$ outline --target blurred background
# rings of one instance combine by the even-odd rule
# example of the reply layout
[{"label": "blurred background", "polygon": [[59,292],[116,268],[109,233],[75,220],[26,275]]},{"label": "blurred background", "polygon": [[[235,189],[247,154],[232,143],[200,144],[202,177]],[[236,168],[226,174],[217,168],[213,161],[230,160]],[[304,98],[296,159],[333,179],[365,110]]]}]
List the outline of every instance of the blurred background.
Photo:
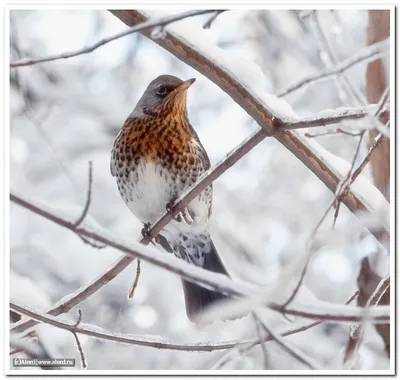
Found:
[{"label": "blurred background", "polygon": [[[216,85],[140,34],[133,34],[105,45],[92,53],[72,58],[10,70],[10,139],[11,189],[79,217],[85,203],[88,178],[88,161],[93,161],[93,191],[89,215],[104,228],[120,237],[133,241],[139,238],[142,225],[129,211],[121,199],[115,181],[109,170],[110,151],[116,134],[150,81],[161,74],[172,74],[184,79],[195,77],[197,81],[188,94],[188,110],[190,119],[214,165],[258,127],[251,118]],[[305,243],[332,199],[332,194],[316,176],[274,139],[267,138],[214,182],[212,236],[224,262],[235,279],[273,287],[288,263],[305,254]],[[218,322],[200,329],[187,321],[180,279],[176,275],[142,262],[142,274],[134,298],[128,301],[127,295],[135,274],[135,265],[131,266],[110,283],[80,305],[84,321],[114,332],[159,336],[164,340],[185,343],[232,340],[257,336],[250,316],[224,323]],[[99,251],[85,244],[74,234],[18,206],[11,204],[11,300],[44,311],[100,274],[122,255],[108,247]],[[322,71],[326,66],[327,56],[316,41],[311,18],[297,11],[254,11],[236,10],[222,13],[205,33],[209,42],[232,54],[252,60],[261,68],[267,79],[266,92],[276,94],[306,75]],[[74,50],[126,29],[123,23],[107,11],[62,10],[18,11],[12,10],[10,24],[10,60],[43,56]],[[342,305],[357,289],[356,281],[362,258],[378,249],[373,239],[367,236],[321,248],[311,266],[305,281],[310,296]],[[90,369],[211,369],[225,354],[224,350],[206,353],[170,351],[108,342],[80,336]],[[340,61],[349,57],[367,44],[368,11],[354,10],[317,11],[320,22]],[[311,356],[326,368],[340,368],[340,354],[349,337],[349,326],[325,323],[313,329],[285,338]],[[285,98],[299,116],[308,116],[322,110],[355,105],[331,78],[303,88]],[[38,325],[37,332],[40,340],[52,357],[79,357],[72,334],[50,326]],[[371,327],[367,333],[360,351],[363,369],[388,369],[389,362],[384,353],[382,339]],[[319,143],[334,154],[351,162],[357,143],[356,137],[340,134],[315,137]],[[262,349],[258,346],[245,353],[235,354],[223,369],[263,369]],[[267,345],[269,369],[296,369],[304,367],[273,343]],[[350,80],[362,93],[366,92],[366,63],[361,63],[346,71]],[[337,228],[352,224],[355,218],[343,205],[337,223]],[[210,15],[192,17],[185,22],[201,27]],[[280,330],[291,327],[289,322],[275,317],[272,324]],[[321,231],[331,230],[333,215],[332,211],[322,226]],[[363,158],[368,148],[364,143],[357,163]],[[74,321],[76,317],[76,308],[67,314]],[[362,173],[371,180],[370,167]]]}]

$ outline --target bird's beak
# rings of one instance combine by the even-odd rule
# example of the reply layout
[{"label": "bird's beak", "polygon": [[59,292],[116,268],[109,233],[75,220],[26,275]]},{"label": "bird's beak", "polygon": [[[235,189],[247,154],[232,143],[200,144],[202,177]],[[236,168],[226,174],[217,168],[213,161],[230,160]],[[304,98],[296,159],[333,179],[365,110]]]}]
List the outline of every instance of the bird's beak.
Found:
[{"label": "bird's beak", "polygon": [[177,87],[176,87],[175,91],[178,92],[185,91],[197,80],[194,78],[187,80],[182,83]]}]

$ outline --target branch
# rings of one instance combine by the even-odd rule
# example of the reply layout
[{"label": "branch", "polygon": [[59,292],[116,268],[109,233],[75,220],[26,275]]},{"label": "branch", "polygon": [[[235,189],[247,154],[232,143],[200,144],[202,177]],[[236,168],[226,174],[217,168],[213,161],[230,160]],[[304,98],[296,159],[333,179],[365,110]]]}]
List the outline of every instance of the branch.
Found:
[{"label": "branch", "polygon": [[[261,130],[253,134],[216,165],[201,176],[196,183],[183,194],[172,206],[173,214],[181,210],[214,180],[217,178],[261,141],[265,138],[265,132]],[[135,258],[124,256],[109,269],[85,287],[81,289],[59,305],[48,311],[49,314],[56,316],[65,313],[93,294],[109,282],[125,269]],[[50,215],[39,208],[32,209],[30,203],[20,198],[14,200],[19,204],[41,215],[62,226],[75,232],[74,224]],[[163,216],[158,220],[148,232],[148,236],[154,238],[172,218],[171,212],[165,212]],[[19,322],[17,331],[23,331],[37,324],[32,321]],[[149,243],[149,239],[144,237],[139,241],[145,245]]]},{"label": "branch", "polygon": [[85,355],[81,344],[77,334],[77,329],[82,319],[82,313],[81,309],[78,309],[78,319],[74,326],[76,328],[72,331],[71,331],[73,335],[74,336],[78,351],[80,355],[81,363],[81,365],[83,369],[87,369],[87,360]]},{"label": "branch", "polygon": [[[324,110],[311,117],[304,118],[300,119],[286,120],[280,122],[277,122],[276,127],[283,130],[289,130],[322,126],[325,126],[339,123],[346,120],[362,119],[368,116],[369,112],[377,110],[380,106],[379,104],[375,105],[369,105],[369,107],[343,107],[330,111]],[[389,115],[389,107],[386,105],[381,108],[379,114]]]},{"label": "branch", "polygon": [[[262,342],[272,341],[274,339],[269,335],[261,339],[256,339],[251,342],[244,342],[243,345],[239,347],[239,354],[243,354]],[[312,323],[308,324],[295,328],[289,330],[280,334],[281,337],[289,336],[297,333],[305,331],[325,322],[322,321],[317,321]],[[218,361],[218,363],[212,369],[218,369],[225,365],[232,359],[231,354],[229,358],[224,357]],[[357,291],[346,301],[345,305],[350,304],[353,300],[357,298],[359,292]],[[245,346],[244,343],[250,343]]]},{"label": "branch", "polygon": [[[253,347],[264,342],[274,341],[272,337],[267,336],[262,339],[260,337],[240,340],[235,340],[223,342],[200,342],[184,344],[161,341],[147,336],[143,337],[139,335],[114,333],[110,333],[99,327],[81,323],[77,326],[73,324],[47,314],[45,315],[25,306],[18,305],[14,303],[10,303],[10,309],[21,315],[24,315],[38,322],[48,324],[58,328],[70,331],[72,329],[77,333],[107,341],[111,341],[119,343],[163,349],[192,352],[207,352],[230,349],[240,346],[249,346]],[[312,323],[293,328],[281,333],[281,337],[293,335],[305,331],[324,322],[322,321],[317,321]],[[354,294],[345,304],[349,303],[355,298]]]},{"label": "branch", "polygon": [[334,68],[324,70],[322,73],[315,74],[304,78],[298,82],[290,86],[286,89],[277,94],[278,97],[282,97],[286,96],[296,90],[297,90],[306,85],[315,83],[323,79],[327,79],[331,77],[344,72],[348,69],[357,64],[367,61],[367,62],[378,59],[385,55],[389,50],[390,46],[389,39],[379,42],[364,48],[359,51],[351,57],[344,61],[340,63]]},{"label": "branch", "polygon": [[[165,38],[153,41],[205,76],[217,85],[245,110],[268,134],[273,136],[299,159],[334,193],[340,180],[340,176],[334,167],[328,162],[322,158],[318,151],[305,139],[298,134],[288,131],[284,131],[285,122],[271,111],[272,104],[267,104],[259,98],[262,94],[255,93],[237,76],[232,72],[232,67],[225,66],[232,58],[222,60],[224,51],[216,46],[201,44],[201,29],[190,28],[186,25],[188,33],[179,33],[179,29],[172,26],[166,27]],[[148,20],[148,16],[143,11],[127,10],[111,10],[113,14],[126,24],[132,26]],[[344,203],[352,212],[369,210],[362,197],[350,191],[343,198]],[[142,33],[147,37],[151,36],[147,30]],[[196,39],[191,37],[196,31]]]},{"label": "branch", "polygon": [[[82,227],[77,230],[82,235],[119,250],[131,258],[138,258],[176,274],[182,278],[207,288],[236,298],[249,297],[260,294],[260,288],[244,283],[237,283],[225,276],[193,265],[172,255],[167,255],[155,248],[136,243],[130,243],[114,237],[104,230],[100,233],[92,229]],[[387,323],[390,318],[390,308],[385,306],[380,306],[371,310],[366,314],[364,308],[352,307],[343,308],[324,302],[313,305],[300,304],[294,308],[285,310],[286,314],[313,319],[343,322],[355,322],[365,319],[374,323]],[[67,228],[73,223],[67,219],[18,195],[11,193],[10,200],[50,220]],[[267,302],[262,305],[280,313],[283,305],[272,302]]]},{"label": "branch", "polygon": [[133,284],[128,294],[128,298],[130,299],[133,298],[134,294],[135,291],[138,285],[141,272],[141,262],[138,258],[137,262],[137,266],[135,279]]},{"label": "branch", "polygon": [[[362,342],[365,332],[365,323],[361,323],[355,327],[351,327],[352,332],[350,333],[344,357],[344,364],[348,367],[352,368],[358,351]],[[378,284],[376,288],[365,304],[366,308],[377,305],[389,287],[390,285],[390,277],[388,276],[382,279]]]},{"label": "branch", "polygon": [[150,20],[110,37],[102,39],[96,43],[75,51],[67,52],[37,59],[23,59],[18,61],[10,62],[10,68],[26,66],[32,65],[40,63],[70,58],[89,53],[110,42],[130,34],[150,29],[150,28],[158,26],[164,26],[180,20],[198,15],[215,12],[215,10],[196,10],[194,11],[188,11],[175,15],[163,17],[156,20]]},{"label": "branch", "polygon": [[218,16],[222,13],[228,11],[226,10],[219,10],[215,12],[215,14],[210,17],[208,21],[206,21],[203,25],[203,29],[207,29],[211,28],[212,23],[213,23]]},{"label": "branch", "polygon": [[284,341],[280,335],[274,332],[274,330],[265,323],[264,319],[262,319],[257,314],[256,318],[260,321],[262,327],[267,335],[268,335],[284,350],[291,356],[311,369],[321,369],[319,365],[312,359],[308,357],[299,350],[291,345],[286,341]]},{"label": "branch", "polygon": [[77,228],[84,220],[89,210],[90,205],[91,201],[92,191],[93,170],[92,165],[92,161],[89,161],[88,185],[87,196],[85,205],[82,214],[74,224],[74,227]]}]

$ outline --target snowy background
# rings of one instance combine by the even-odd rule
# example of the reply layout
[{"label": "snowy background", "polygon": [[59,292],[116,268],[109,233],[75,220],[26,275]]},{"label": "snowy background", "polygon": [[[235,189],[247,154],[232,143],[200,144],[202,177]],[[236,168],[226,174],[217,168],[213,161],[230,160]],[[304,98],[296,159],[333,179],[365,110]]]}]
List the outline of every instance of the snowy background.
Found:
[{"label": "snowy background", "polygon": [[[251,118],[217,86],[145,37],[134,34],[108,44],[89,54],[74,58],[10,70],[11,188],[40,201],[60,208],[78,217],[85,202],[89,159],[93,162],[94,176],[90,215],[101,225],[118,236],[137,241],[142,225],[127,209],[120,197],[115,182],[109,171],[110,151],[114,137],[150,81],[159,75],[168,73],[184,79],[198,78],[188,93],[189,117],[214,164],[257,128]],[[332,199],[332,193],[295,157],[272,138],[267,138],[214,183],[212,234],[215,244],[234,278],[272,287],[288,263],[306,253],[303,246]],[[131,266],[109,284],[80,305],[83,313],[83,321],[116,332],[158,336],[173,342],[223,341],[257,336],[250,316],[227,323],[217,322],[200,330],[187,322],[180,278],[166,271],[142,262],[142,274],[134,299],[128,301],[127,294],[135,275],[135,265]],[[11,300],[44,311],[68,294],[83,286],[112,264],[122,254],[108,247],[100,251],[82,243],[76,235],[16,205],[11,205]],[[245,57],[255,62],[266,76],[266,92],[277,93],[304,76],[323,70],[326,53],[320,51],[306,20],[301,20],[295,11],[237,11],[223,13],[204,34],[209,44],[215,44],[235,56]],[[42,11],[11,11],[11,60],[48,55],[73,50],[125,29],[125,25],[107,11]],[[101,341],[88,337],[80,336],[90,369],[210,369],[227,353],[219,351],[208,353],[170,351]],[[321,248],[305,280],[311,297],[342,304],[354,293],[361,258],[376,248],[370,238]],[[341,61],[366,45],[367,11],[319,11],[325,30]],[[340,368],[340,352],[348,340],[349,325],[323,324],[314,329],[286,338],[327,368]],[[286,98],[298,115],[307,116],[325,109],[353,105],[330,79],[295,92]],[[36,330],[52,357],[79,357],[72,334],[47,325],[40,325]],[[381,339],[371,327],[360,351],[363,369],[385,369],[389,366]],[[341,134],[316,138],[319,143],[336,155],[351,161],[358,140]],[[258,346],[244,354],[234,356],[224,369],[263,369],[262,349]],[[305,368],[270,341],[267,345],[270,369],[290,369]],[[359,64],[348,71],[348,76],[356,87],[364,92],[366,64]],[[355,217],[343,206],[336,226],[351,224]],[[278,330],[290,329],[290,323],[275,316],[272,320]],[[210,17],[206,14],[186,21],[200,27]],[[332,212],[321,227],[322,231],[330,230],[333,218]],[[67,315],[76,321],[76,308]],[[364,174],[370,178],[368,167]]]}]

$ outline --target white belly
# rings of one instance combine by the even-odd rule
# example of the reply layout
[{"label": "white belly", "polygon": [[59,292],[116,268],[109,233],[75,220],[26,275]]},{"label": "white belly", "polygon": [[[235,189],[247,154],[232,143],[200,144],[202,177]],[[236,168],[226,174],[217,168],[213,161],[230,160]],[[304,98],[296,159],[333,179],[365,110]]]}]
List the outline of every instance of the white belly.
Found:
[{"label": "white belly", "polygon": [[[158,165],[143,160],[140,161],[136,171],[131,173],[128,182],[124,182],[122,186],[125,194],[121,193],[126,204],[133,214],[143,222],[150,223],[154,223],[166,210],[167,204],[183,193],[186,188],[180,185],[179,176],[174,182],[168,170]],[[208,202],[205,202],[204,197],[200,195],[193,200],[188,206],[193,212],[195,216],[194,223],[190,226],[183,222],[171,221],[167,226],[164,231],[170,235],[174,235],[180,232],[196,232],[203,233],[208,227]]]}]

